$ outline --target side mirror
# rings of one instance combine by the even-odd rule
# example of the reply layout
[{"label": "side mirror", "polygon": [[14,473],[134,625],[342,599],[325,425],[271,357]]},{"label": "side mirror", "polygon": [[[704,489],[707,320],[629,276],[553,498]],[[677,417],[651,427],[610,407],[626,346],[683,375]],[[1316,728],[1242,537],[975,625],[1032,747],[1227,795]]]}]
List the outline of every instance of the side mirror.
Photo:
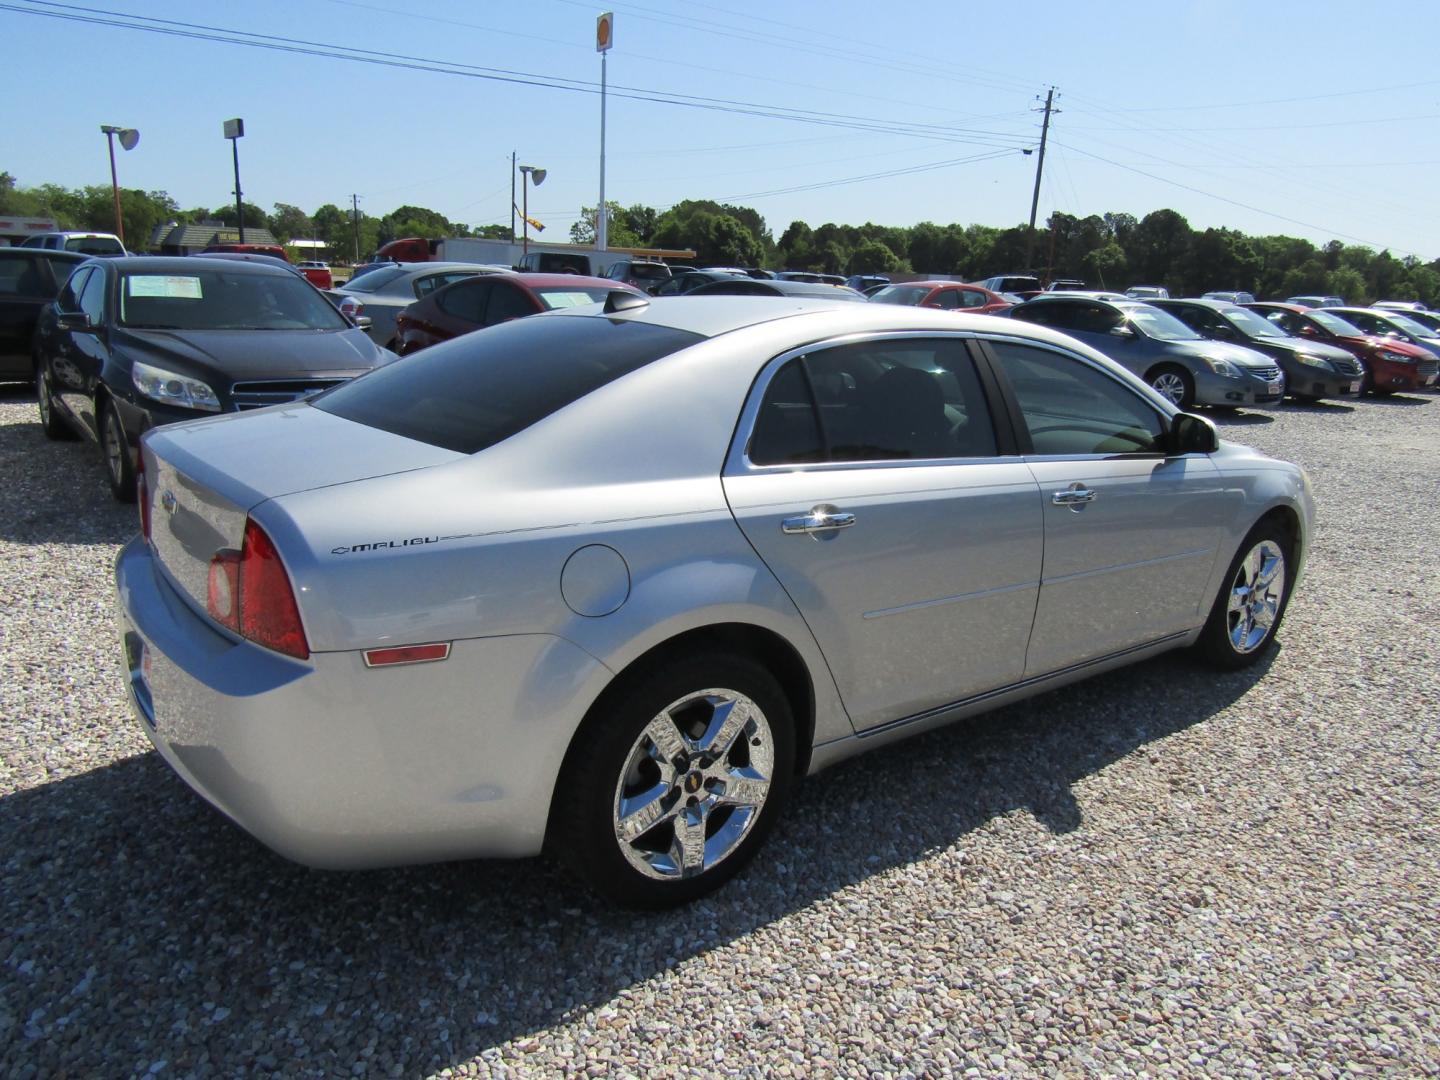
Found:
[{"label": "side mirror", "polygon": [[1317,328],[1312,325],[1307,323],[1302,325],[1299,330],[1300,336],[1313,337],[1320,336]]},{"label": "side mirror", "polygon": [[1135,330],[1126,324],[1121,324],[1113,327],[1109,331],[1110,335],[1125,339],[1133,339],[1137,336]]},{"label": "side mirror", "polygon": [[1238,335],[1234,328],[1227,325],[1221,325],[1213,328],[1211,333],[1214,338],[1222,340],[1234,340]]},{"label": "side mirror", "polygon": [[1189,413],[1179,413],[1173,419],[1169,430],[1167,450],[1172,455],[1192,453],[1212,453],[1218,449],[1219,441],[1217,431],[1208,419]]},{"label": "side mirror", "polygon": [[369,330],[372,325],[372,319],[368,314],[351,317],[352,324],[357,328],[363,330]]},{"label": "side mirror", "polygon": [[62,328],[74,330],[90,329],[93,325],[89,315],[82,311],[60,311],[58,315],[58,322]]}]

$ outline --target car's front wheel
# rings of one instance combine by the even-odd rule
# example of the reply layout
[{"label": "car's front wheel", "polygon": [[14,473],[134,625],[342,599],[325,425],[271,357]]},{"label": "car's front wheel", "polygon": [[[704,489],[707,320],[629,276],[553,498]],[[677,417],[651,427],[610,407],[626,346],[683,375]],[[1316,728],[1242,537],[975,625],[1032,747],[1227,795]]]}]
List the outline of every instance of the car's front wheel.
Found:
[{"label": "car's front wheel", "polygon": [[112,493],[117,500],[124,503],[134,502],[136,498],[136,479],[127,438],[114,403],[106,400],[99,407],[101,444],[105,459],[106,470]]},{"label": "car's front wheel", "polygon": [[1175,365],[1165,365],[1150,372],[1150,385],[1165,398],[1180,409],[1187,410],[1194,406],[1195,399],[1194,381],[1190,373],[1183,368]]},{"label": "car's front wheel", "polygon": [[1246,537],[1229,567],[1224,583],[1197,644],[1203,655],[1215,666],[1232,669],[1250,666],[1261,658],[1273,642],[1287,608],[1292,577],[1290,564],[1291,538],[1275,524],[1262,522]]},{"label": "car's front wheel", "polygon": [[679,660],[632,679],[600,702],[571,746],[556,792],[549,844],[599,892],[622,905],[661,907],[686,902],[714,890],[740,870],[759,848],[787,797],[794,771],[795,743],[791,710],[784,692],[768,670],[743,655],[709,654]]}]

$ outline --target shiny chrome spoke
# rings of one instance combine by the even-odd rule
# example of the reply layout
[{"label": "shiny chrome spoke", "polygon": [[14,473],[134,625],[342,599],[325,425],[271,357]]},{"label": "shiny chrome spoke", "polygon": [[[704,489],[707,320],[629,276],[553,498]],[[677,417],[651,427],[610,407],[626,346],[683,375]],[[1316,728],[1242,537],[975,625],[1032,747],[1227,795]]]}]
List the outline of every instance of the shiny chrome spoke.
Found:
[{"label": "shiny chrome spoke", "polygon": [[697,808],[687,808],[675,817],[674,840],[670,853],[672,863],[678,870],[681,876],[692,876],[704,869],[706,850],[706,814]]},{"label": "shiny chrome spoke", "polygon": [[671,714],[669,710],[653,718],[645,730],[645,735],[664,761],[671,764],[678,758],[687,756],[691,748],[677,727]]},{"label": "shiny chrome spoke", "polygon": [[708,757],[718,760],[729,754],[736,740],[749,721],[753,704],[746,698],[742,697],[716,705],[710,724],[700,742],[700,748]]},{"label": "shiny chrome spoke", "polygon": [[1255,545],[1240,563],[1231,586],[1226,608],[1230,642],[1238,653],[1253,652],[1266,642],[1279,616],[1285,588],[1285,565],[1283,552],[1275,542],[1267,539]]},{"label": "shiny chrome spoke", "polygon": [[662,781],[646,791],[620,800],[619,815],[616,824],[616,836],[624,843],[631,843],[668,818],[675,814],[680,805],[678,800],[671,800],[667,803],[666,797],[671,791],[671,783]]},{"label": "shiny chrome spoke", "polygon": [[756,776],[746,776],[734,771],[719,778],[724,789],[715,792],[716,797],[721,805],[748,806],[760,807],[768,796],[770,783],[768,779]]}]

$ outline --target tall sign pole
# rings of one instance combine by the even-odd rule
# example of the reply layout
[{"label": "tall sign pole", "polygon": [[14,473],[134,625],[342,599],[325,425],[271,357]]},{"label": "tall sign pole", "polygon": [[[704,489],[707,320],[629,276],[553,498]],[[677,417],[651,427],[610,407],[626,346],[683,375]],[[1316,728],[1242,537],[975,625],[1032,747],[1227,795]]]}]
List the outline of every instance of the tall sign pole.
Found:
[{"label": "tall sign pole", "polygon": [[119,134],[122,147],[127,151],[131,150],[138,144],[139,132],[134,129],[123,128],[113,125],[101,125],[101,132],[107,135],[110,168],[112,179],[112,193],[113,197],[116,235],[123,246],[124,240],[123,223],[114,149],[114,137]]},{"label": "tall sign pole", "polygon": [[606,64],[608,52],[613,43],[613,13],[607,12],[597,17],[596,32],[596,47],[601,55],[602,79],[600,132],[600,170],[599,201],[597,209],[596,246],[599,251],[606,251],[608,243],[608,215],[605,190],[605,154],[606,132],[607,75]]},{"label": "tall sign pole", "polygon": [[517,156],[515,151],[512,151],[511,196],[511,212],[510,235],[510,242],[513,246],[516,238],[515,229],[515,216],[516,212],[515,187],[516,166]]},{"label": "tall sign pole", "polygon": [[234,118],[223,122],[224,137],[232,141],[232,146],[234,166],[235,188],[239,243],[245,244],[245,234],[242,195],[238,159],[238,139],[244,136],[244,119]]},{"label": "tall sign pole", "polygon": [[1025,269],[1028,273],[1032,268],[1035,223],[1036,219],[1048,130],[1052,110],[1055,88],[1052,86],[1047,93],[1044,109],[1044,116],[1030,216],[1026,245]]}]

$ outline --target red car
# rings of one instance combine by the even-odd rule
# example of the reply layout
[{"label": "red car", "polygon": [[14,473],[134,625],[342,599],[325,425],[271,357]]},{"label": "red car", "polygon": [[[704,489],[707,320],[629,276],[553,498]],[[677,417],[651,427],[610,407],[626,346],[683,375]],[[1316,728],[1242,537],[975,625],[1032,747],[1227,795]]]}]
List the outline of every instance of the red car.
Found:
[{"label": "red car", "polygon": [[937,280],[907,282],[889,285],[869,295],[869,302],[931,307],[973,313],[994,314],[1009,310],[1014,305],[998,294],[978,285],[951,281]]},{"label": "red car", "polygon": [[1435,385],[1438,371],[1436,357],[1428,349],[1391,338],[1369,335],[1342,316],[1323,308],[1310,308],[1292,304],[1262,302],[1243,305],[1263,316],[1291,335],[1340,347],[1352,353],[1361,363],[1365,371],[1360,393],[1390,394],[1397,391],[1416,390]]},{"label": "red car", "polygon": [[487,326],[550,310],[606,301],[608,294],[618,291],[644,296],[643,292],[619,281],[569,274],[524,274],[496,273],[466,278],[437,290],[403,309],[396,317],[396,350],[401,356]]}]

